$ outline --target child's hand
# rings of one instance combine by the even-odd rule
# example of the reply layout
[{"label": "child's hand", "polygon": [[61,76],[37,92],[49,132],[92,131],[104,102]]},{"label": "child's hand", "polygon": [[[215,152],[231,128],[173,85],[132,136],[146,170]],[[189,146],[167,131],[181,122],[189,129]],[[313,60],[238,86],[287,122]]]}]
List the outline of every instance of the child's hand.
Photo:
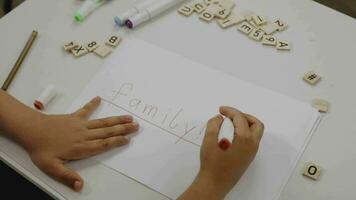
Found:
[{"label": "child's hand", "polygon": [[264,129],[264,125],[256,118],[250,115],[242,113],[236,109],[229,107],[220,107],[220,113],[232,120],[235,128],[235,135],[231,146],[226,150],[220,149],[218,145],[218,135],[223,119],[220,115],[213,118],[208,122],[205,138],[201,150],[201,167],[199,175],[212,180],[223,194],[227,194],[238,181],[254,158],[257,152]]},{"label": "child's hand", "polygon": [[24,134],[24,137],[18,138],[19,142],[25,147],[34,163],[42,170],[49,175],[67,185],[77,191],[81,190],[83,186],[83,181],[79,175],[74,171],[65,166],[65,163],[71,160],[77,160],[98,154],[109,150],[116,147],[120,147],[127,144],[129,140],[126,135],[137,131],[139,127],[137,123],[134,123],[131,116],[118,116],[95,120],[87,120],[91,113],[100,105],[100,98],[97,97],[75,113],[68,115],[43,115],[40,120],[33,125],[33,129]]},{"label": "child's hand", "polygon": [[219,200],[224,198],[226,194],[230,191],[239,180],[256,155],[264,129],[264,125],[259,120],[252,116],[241,112],[231,107],[221,107],[219,112],[232,120],[235,128],[235,135],[231,146],[226,150],[221,149],[218,144],[218,134],[223,120],[223,116],[219,115],[209,120],[207,127],[205,137],[201,149],[201,164],[200,171],[195,180],[188,190],[178,199],[183,200],[198,199],[215,200]]}]

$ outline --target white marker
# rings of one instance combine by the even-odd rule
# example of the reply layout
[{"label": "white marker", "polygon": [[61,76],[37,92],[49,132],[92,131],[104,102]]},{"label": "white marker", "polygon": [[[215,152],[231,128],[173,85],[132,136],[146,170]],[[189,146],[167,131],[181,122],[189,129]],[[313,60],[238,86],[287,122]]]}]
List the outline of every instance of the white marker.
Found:
[{"label": "white marker", "polygon": [[131,29],[149,20],[158,15],[159,15],[172,7],[177,5],[177,4],[181,3],[186,0],[158,0],[158,1],[151,5],[147,7],[137,14],[129,18],[125,23],[126,26]]},{"label": "white marker", "polygon": [[225,117],[221,126],[218,137],[218,143],[219,147],[223,150],[227,150],[231,145],[234,138],[235,127],[234,127],[233,123],[230,118],[226,117]]},{"label": "white marker", "polygon": [[118,15],[114,18],[115,23],[119,26],[123,26],[128,19],[133,16],[144,10],[144,9],[158,0],[147,0],[143,2],[142,2],[139,4],[134,6],[122,13]]},{"label": "white marker", "polygon": [[86,0],[80,8],[80,9],[75,12],[75,16],[74,17],[76,21],[81,22],[91,13],[97,8],[104,4],[106,2],[110,0]]},{"label": "white marker", "polygon": [[56,91],[54,86],[52,85],[48,85],[46,89],[43,91],[39,97],[35,99],[34,106],[39,110],[43,110],[46,106],[56,95]]}]

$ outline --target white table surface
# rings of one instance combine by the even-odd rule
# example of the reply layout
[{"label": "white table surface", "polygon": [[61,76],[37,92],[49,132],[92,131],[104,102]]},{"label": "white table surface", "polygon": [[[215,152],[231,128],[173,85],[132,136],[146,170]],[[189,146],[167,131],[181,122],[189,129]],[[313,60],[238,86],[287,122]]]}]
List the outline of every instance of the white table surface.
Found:
[{"label": "white table surface", "polygon": [[[134,31],[118,30],[113,24],[113,16],[136,2],[127,0],[116,0],[102,7],[81,24],[73,22],[72,16],[81,1],[35,0],[28,0],[0,20],[0,83],[4,81],[32,30],[39,30],[39,36],[8,92],[26,104],[31,106],[34,99],[48,83],[54,84],[60,90],[60,95],[45,111],[49,113],[63,113],[91,78],[100,68],[104,60],[94,55],[89,55],[76,59],[62,50],[62,46],[66,41],[73,40],[84,42],[91,40],[103,41],[112,34],[118,34],[124,37],[139,38],[180,54],[201,63],[216,67],[220,70],[303,101],[309,102],[316,97],[327,99],[331,105],[330,113],[326,114],[283,191],[280,199],[313,199],[317,200],[356,199],[356,174],[354,170],[356,166],[356,125],[355,121],[356,109],[355,77],[356,71],[355,63],[356,49],[356,20],[330,9],[308,0],[284,0],[294,8],[299,20],[306,24],[317,56],[312,66],[301,66],[299,70],[284,68],[277,66],[266,66],[257,70],[254,66],[238,66],[238,55],[233,55],[233,50],[238,47],[231,44],[231,40],[237,33],[231,30],[223,32],[217,25],[205,25],[197,19],[187,19],[178,16],[171,21],[165,21],[166,15]],[[64,199],[136,199],[168,199],[162,195],[107,167],[90,159],[69,164],[82,175],[85,181],[85,189],[80,193],[75,193],[45,175],[34,166],[23,149],[6,138],[0,137],[0,158],[52,195]],[[251,0],[247,3],[241,0],[240,8],[282,16],[291,21],[295,19],[278,7],[278,0],[261,1]],[[306,161],[314,161],[324,168],[320,180],[316,182],[301,176],[303,166]],[[302,73],[308,70],[315,70],[322,75],[323,79],[316,87],[310,87],[301,80]]]}]

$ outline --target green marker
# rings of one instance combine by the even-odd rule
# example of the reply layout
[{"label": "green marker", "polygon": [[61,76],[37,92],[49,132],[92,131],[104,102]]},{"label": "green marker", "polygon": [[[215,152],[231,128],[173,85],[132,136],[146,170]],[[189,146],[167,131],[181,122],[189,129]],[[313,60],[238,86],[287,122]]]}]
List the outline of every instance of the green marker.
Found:
[{"label": "green marker", "polygon": [[104,4],[104,3],[109,0],[86,0],[80,9],[76,11],[74,17],[76,21],[81,22],[91,13],[97,8]]}]

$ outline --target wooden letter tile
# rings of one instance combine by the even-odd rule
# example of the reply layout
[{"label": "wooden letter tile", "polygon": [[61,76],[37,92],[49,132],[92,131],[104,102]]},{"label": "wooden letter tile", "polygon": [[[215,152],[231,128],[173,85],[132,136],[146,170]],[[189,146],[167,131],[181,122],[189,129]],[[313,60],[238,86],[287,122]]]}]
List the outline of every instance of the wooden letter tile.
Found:
[{"label": "wooden letter tile", "polygon": [[244,11],[240,13],[243,17],[244,16],[247,21],[251,21],[252,20],[254,15],[255,15],[255,13],[251,11]]},{"label": "wooden letter tile", "polygon": [[207,22],[211,22],[213,20],[214,16],[214,14],[210,13],[205,10],[200,16],[199,18]]},{"label": "wooden letter tile", "polygon": [[327,112],[329,108],[329,104],[326,100],[318,99],[314,99],[313,102],[312,106],[320,111],[318,112],[322,112],[326,113]]},{"label": "wooden letter tile", "polygon": [[93,52],[95,49],[99,47],[99,45],[96,41],[93,41],[89,42],[86,46],[86,47],[89,52]]},{"label": "wooden letter tile", "polygon": [[309,163],[306,163],[304,170],[303,175],[313,180],[318,180],[319,177],[321,172],[321,167],[317,165],[313,164],[315,163],[307,162]]},{"label": "wooden letter tile", "polygon": [[116,36],[111,36],[111,38],[110,36],[106,42],[106,44],[111,45],[109,46],[117,47],[121,39],[120,37]]},{"label": "wooden letter tile", "polygon": [[308,72],[304,75],[303,80],[304,80],[311,85],[315,85],[321,78],[321,76],[320,76],[314,72],[313,71],[309,71],[311,72]]},{"label": "wooden letter tile", "polygon": [[220,0],[219,3],[220,6],[228,10],[234,9],[233,8],[236,4],[235,5],[235,0]]},{"label": "wooden letter tile", "polygon": [[226,19],[226,17],[230,15],[231,11],[230,9],[222,8],[221,8],[216,12],[215,16],[218,18],[222,19]]},{"label": "wooden letter tile", "polygon": [[238,16],[230,15],[228,18],[224,19],[218,20],[218,24],[223,28],[227,28],[232,26],[235,25],[239,24],[245,21],[245,18],[244,17],[240,15]]},{"label": "wooden letter tile", "polygon": [[98,47],[94,52],[94,53],[103,58],[107,56],[112,52],[112,48],[104,45],[102,45]]},{"label": "wooden letter tile", "polygon": [[219,3],[219,0],[204,0],[204,2],[206,5],[215,4]]},{"label": "wooden letter tile", "polygon": [[185,16],[189,16],[193,13],[194,9],[188,5],[184,5],[178,9],[178,12],[183,15]]},{"label": "wooden letter tile", "polygon": [[276,49],[278,50],[282,50],[287,51],[291,50],[291,44],[287,42],[283,41],[277,41],[277,44]]},{"label": "wooden letter tile", "polygon": [[84,47],[80,45],[81,46],[78,46],[74,48],[71,50],[72,54],[76,57],[79,57],[84,55],[88,53],[89,51]]},{"label": "wooden letter tile", "polygon": [[259,24],[258,26],[254,20],[249,20],[251,21],[247,21],[257,29],[259,29]]},{"label": "wooden letter tile", "polygon": [[194,11],[198,13],[202,13],[206,8],[206,5],[201,3],[195,3],[193,7]]},{"label": "wooden letter tile", "polygon": [[276,26],[278,31],[282,31],[286,29],[287,28],[287,24],[282,21],[279,19],[278,19],[274,21],[274,25]]},{"label": "wooden letter tile", "polygon": [[276,46],[277,44],[277,40],[274,36],[268,35],[264,35],[262,40],[262,44],[268,46]]},{"label": "wooden letter tile", "polygon": [[261,40],[264,34],[264,33],[263,31],[258,29],[254,29],[249,35],[250,38],[254,40],[259,41]]},{"label": "wooden letter tile", "polygon": [[230,9],[221,8],[220,11],[219,9],[215,15],[216,17],[221,19],[225,19],[230,15],[231,11]]},{"label": "wooden letter tile", "polygon": [[259,26],[263,25],[263,24],[267,23],[267,20],[263,17],[258,15],[254,15],[252,18],[255,23]]},{"label": "wooden letter tile", "polygon": [[74,48],[79,46],[80,45],[76,42],[72,41],[64,45],[65,52],[66,51],[70,51]]},{"label": "wooden letter tile", "polygon": [[248,22],[244,22],[238,26],[238,30],[247,35],[251,33],[254,29],[254,27],[250,24]]},{"label": "wooden letter tile", "polygon": [[261,28],[266,34],[270,35],[276,32],[278,29],[275,24],[269,23],[265,23],[267,24],[262,24],[264,25],[260,26],[260,30]]}]

